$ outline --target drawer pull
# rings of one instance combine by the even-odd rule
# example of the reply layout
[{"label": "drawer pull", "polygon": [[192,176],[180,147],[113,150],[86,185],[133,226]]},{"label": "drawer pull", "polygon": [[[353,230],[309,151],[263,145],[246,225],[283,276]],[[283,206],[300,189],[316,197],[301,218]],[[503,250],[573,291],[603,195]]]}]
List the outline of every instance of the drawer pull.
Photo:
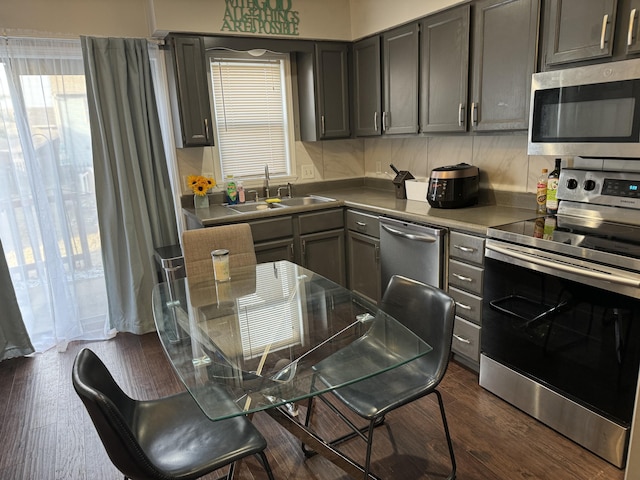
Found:
[{"label": "drawer pull", "polygon": [[468,305],[457,302],[455,302],[456,306],[457,306],[466,310],[472,310],[472,307]]},{"label": "drawer pull", "polygon": [[473,281],[473,279],[469,277],[456,273],[452,273],[452,277],[453,276],[462,281],[471,282]]},{"label": "drawer pull", "polygon": [[453,333],[453,337],[460,342],[466,344],[470,344],[472,343],[471,340],[458,336],[460,335],[454,334]]},{"label": "drawer pull", "polygon": [[467,247],[459,245],[453,245],[453,247],[467,253],[473,253],[477,250],[475,248]]}]

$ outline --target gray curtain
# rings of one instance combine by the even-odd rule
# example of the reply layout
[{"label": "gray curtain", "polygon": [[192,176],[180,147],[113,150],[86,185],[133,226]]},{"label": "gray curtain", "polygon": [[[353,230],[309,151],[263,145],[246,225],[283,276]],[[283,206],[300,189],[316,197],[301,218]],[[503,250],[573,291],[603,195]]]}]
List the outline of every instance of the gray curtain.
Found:
[{"label": "gray curtain", "polygon": [[117,330],[141,334],[154,330],[151,303],[152,288],[157,281],[153,257],[155,247],[178,243],[175,214],[152,81],[147,42],[143,39],[103,38],[81,37],[88,99],[95,173],[96,194],[111,327]]},{"label": "gray curtain", "polygon": [[11,358],[30,354],[34,352],[34,348],[30,340],[23,321],[18,305],[16,297],[3,248],[0,241],[0,305],[2,305],[2,312],[0,315],[0,361]]}]

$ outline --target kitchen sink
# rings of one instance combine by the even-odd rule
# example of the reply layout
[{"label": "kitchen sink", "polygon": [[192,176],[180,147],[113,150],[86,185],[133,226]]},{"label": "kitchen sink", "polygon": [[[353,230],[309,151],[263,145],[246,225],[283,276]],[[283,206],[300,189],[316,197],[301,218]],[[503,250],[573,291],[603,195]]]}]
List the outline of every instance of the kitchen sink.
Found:
[{"label": "kitchen sink", "polygon": [[256,202],[258,203],[249,203],[233,205],[227,205],[226,207],[230,209],[239,213],[255,212],[262,211],[270,209],[279,208],[283,208],[283,206],[277,203]]},{"label": "kitchen sink", "polygon": [[303,197],[284,198],[281,200],[280,205],[287,206],[306,206],[319,204],[329,202],[336,201],[333,199],[324,197],[316,196],[307,196]]}]

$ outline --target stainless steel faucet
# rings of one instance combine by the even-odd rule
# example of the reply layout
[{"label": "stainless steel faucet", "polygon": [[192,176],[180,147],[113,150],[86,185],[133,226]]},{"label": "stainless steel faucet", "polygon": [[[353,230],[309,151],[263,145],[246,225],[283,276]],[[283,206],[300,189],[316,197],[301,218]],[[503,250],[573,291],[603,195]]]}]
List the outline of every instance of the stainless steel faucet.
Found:
[{"label": "stainless steel faucet", "polygon": [[265,194],[266,198],[270,198],[270,191],[269,180],[270,180],[268,164],[266,164],[265,167]]}]

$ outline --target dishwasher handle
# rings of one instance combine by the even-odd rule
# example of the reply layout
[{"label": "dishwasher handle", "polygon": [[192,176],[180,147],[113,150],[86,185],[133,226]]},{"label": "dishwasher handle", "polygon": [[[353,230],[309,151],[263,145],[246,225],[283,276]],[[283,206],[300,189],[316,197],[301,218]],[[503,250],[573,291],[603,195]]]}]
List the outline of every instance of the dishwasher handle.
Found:
[{"label": "dishwasher handle", "polygon": [[434,243],[438,240],[436,237],[429,235],[422,235],[411,233],[405,232],[387,225],[381,224],[381,228],[393,235],[408,239],[410,240],[423,242],[428,243]]}]

